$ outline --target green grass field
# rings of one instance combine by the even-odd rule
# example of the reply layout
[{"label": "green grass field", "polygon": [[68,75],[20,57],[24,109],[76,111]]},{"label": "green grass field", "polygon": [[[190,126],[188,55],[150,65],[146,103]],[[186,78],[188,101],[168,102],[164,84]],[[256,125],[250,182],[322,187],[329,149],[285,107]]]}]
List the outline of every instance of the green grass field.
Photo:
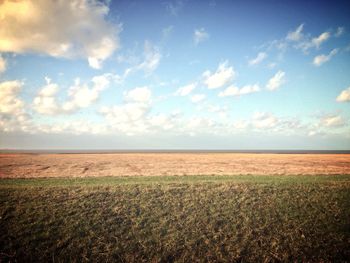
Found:
[{"label": "green grass field", "polygon": [[86,261],[103,262],[206,262],[211,261],[230,262],[234,261],[255,262],[288,261],[346,261],[350,259],[350,175],[337,176],[174,176],[152,177],[117,177],[74,179],[0,179],[0,262],[82,262]]}]

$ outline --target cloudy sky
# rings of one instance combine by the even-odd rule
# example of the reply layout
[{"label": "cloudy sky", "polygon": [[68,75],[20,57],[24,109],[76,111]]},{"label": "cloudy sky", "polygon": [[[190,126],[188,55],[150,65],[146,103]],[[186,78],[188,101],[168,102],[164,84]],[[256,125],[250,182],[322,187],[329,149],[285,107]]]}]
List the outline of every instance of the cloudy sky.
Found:
[{"label": "cloudy sky", "polygon": [[350,4],[345,1],[294,1],[192,0],[148,1],[46,0],[19,1],[1,0],[0,5],[0,148],[33,149],[300,149],[350,149]]}]

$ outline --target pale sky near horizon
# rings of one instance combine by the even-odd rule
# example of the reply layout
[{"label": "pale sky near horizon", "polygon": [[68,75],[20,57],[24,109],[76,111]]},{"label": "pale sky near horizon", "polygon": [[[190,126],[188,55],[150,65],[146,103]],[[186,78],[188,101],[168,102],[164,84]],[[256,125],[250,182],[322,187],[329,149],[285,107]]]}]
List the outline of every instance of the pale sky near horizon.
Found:
[{"label": "pale sky near horizon", "polygon": [[219,0],[196,1],[192,0],[152,1],[43,0],[13,1],[0,1],[0,148],[31,149],[320,149],[350,149],[350,4],[346,1],[304,1],[270,0],[265,1]]}]

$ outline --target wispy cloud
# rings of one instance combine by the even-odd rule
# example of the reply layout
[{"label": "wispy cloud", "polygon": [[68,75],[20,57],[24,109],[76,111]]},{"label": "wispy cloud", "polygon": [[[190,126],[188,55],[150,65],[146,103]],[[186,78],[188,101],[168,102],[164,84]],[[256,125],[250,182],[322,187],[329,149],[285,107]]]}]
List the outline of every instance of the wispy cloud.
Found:
[{"label": "wispy cloud", "polygon": [[338,53],[338,49],[333,49],[328,55],[322,54],[315,57],[314,56],[313,63],[314,65],[318,67],[327,62],[334,56]]},{"label": "wispy cloud", "polygon": [[144,53],[144,58],[145,58],[143,62],[137,66],[137,68],[143,70],[148,74],[149,74],[154,71],[158,67],[162,56],[159,50],[156,46],[152,45],[152,43],[148,41],[145,42]]},{"label": "wispy cloud", "polygon": [[304,24],[300,24],[295,30],[296,31],[291,31],[287,33],[286,39],[292,41],[300,41],[302,39],[303,35],[302,31],[303,31]]},{"label": "wispy cloud", "polygon": [[345,31],[345,28],[343,27],[338,27],[334,35],[335,37],[339,37],[343,35]]},{"label": "wispy cloud", "polygon": [[323,32],[323,33],[319,35],[319,36],[312,39],[312,41],[313,45],[317,48],[319,48],[321,44],[329,39],[331,35],[330,32]]},{"label": "wispy cloud", "polygon": [[133,60],[133,65],[130,67],[126,68],[123,74],[122,79],[126,78],[131,74],[141,70],[145,72],[146,75],[149,75],[153,73],[158,67],[162,58],[162,55],[159,48],[155,45],[154,45],[149,41],[145,41],[144,45],[144,49],[142,61],[135,59],[133,59],[137,61],[136,64]]},{"label": "wispy cloud", "polygon": [[321,46],[332,37],[338,37],[342,35],[344,31],[344,27],[338,27],[337,31],[334,33],[331,31],[325,31],[317,36],[313,36],[308,33],[304,33],[304,24],[300,24],[296,29],[288,32],[285,38],[271,41],[263,46],[268,48],[267,49],[275,48],[279,51],[286,51],[289,47],[302,50],[306,55],[310,49],[320,49]]},{"label": "wispy cloud", "polygon": [[184,1],[180,0],[174,0],[176,1],[171,1],[165,2],[165,7],[168,12],[173,16],[177,16],[183,7],[184,5]]},{"label": "wispy cloud", "polygon": [[272,62],[268,64],[268,68],[271,69],[275,68],[277,65],[277,63],[276,62]]},{"label": "wispy cloud", "polygon": [[267,58],[267,53],[263,52],[259,52],[257,56],[253,59],[249,60],[249,65],[257,65],[261,63],[261,62]]},{"label": "wispy cloud", "polygon": [[277,90],[281,85],[285,83],[285,72],[279,70],[268,82],[266,86],[267,89],[271,91]]},{"label": "wispy cloud", "polygon": [[172,25],[169,26],[162,29],[162,35],[163,39],[164,39],[168,38],[173,31],[174,30],[174,26]]},{"label": "wispy cloud", "polygon": [[328,40],[331,36],[331,33],[327,31],[322,33],[317,37],[311,38],[306,38],[297,45],[296,47],[301,49],[305,52],[308,52],[309,49],[314,48],[319,49],[321,45],[322,44]]},{"label": "wispy cloud", "polygon": [[195,44],[196,45],[200,44],[202,42],[207,41],[205,40],[209,39],[210,35],[209,34],[204,28],[199,28],[201,29],[195,29],[194,33],[193,34],[193,40]]},{"label": "wispy cloud", "polygon": [[204,94],[193,94],[195,95],[191,96],[191,101],[194,103],[198,103],[202,101],[206,98],[206,95]]}]

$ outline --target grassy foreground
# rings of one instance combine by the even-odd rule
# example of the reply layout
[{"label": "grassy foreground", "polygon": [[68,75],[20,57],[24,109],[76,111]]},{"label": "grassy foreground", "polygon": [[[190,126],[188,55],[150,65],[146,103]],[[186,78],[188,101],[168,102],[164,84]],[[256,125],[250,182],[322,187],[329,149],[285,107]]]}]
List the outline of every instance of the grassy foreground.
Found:
[{"label": "grassy foreground", "polygon": [[0,262],[14,261],[51,262],[82,262],[86,261],[103,262],[148,262],[243,261],[256,262],[285,261],[348,261],[350,256],[350,174],[337,176],[202,176],[122,177],[73,179],[0,179]]}]

